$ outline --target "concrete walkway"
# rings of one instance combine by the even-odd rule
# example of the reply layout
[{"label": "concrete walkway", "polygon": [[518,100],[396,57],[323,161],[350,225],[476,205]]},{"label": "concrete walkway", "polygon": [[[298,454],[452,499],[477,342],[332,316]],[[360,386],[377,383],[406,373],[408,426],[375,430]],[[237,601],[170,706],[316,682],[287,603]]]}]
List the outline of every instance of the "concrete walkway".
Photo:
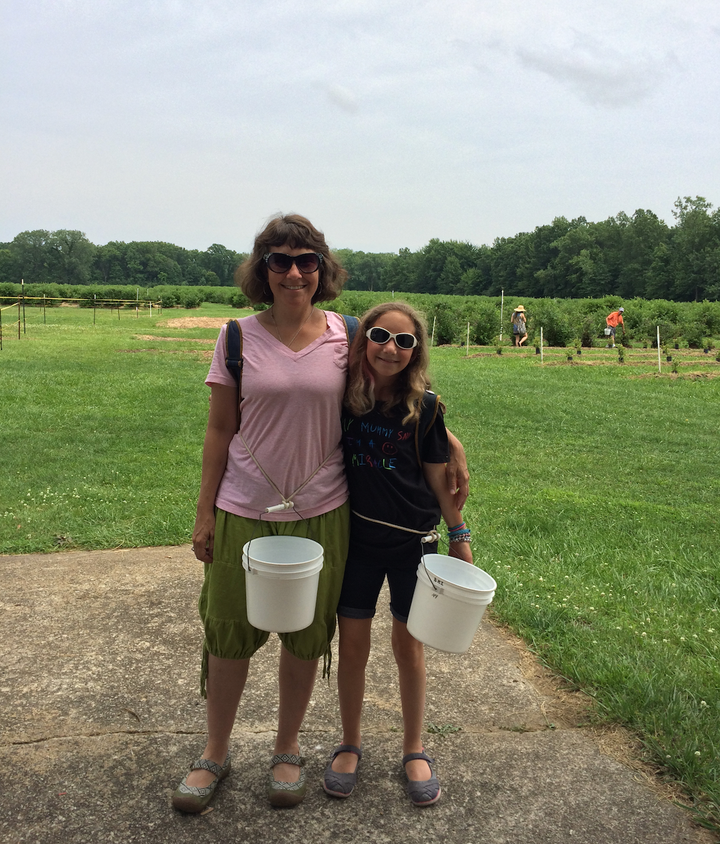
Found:
[{"label": "concrete walkway", "polygon": [[170,794],[204,745],[204,703],[197,692],[201,632],[195,606],[203,571],[187,547],[1,557],[0,635],[4,644],[0,672],[0,840],[5,844],[59,842],[247,842],[389,842],[578,844],[704,844],[718,839],[692,824],[688,813],[661,797],[640,774],[603,753],[599,732],[587,726],[582,699],[553,690],[536,663],[504,633],[484,621],[468,654],[456,657],[428,649],[428,723],[436,727],[426,738],[427,751],[435,757],[444,795],[436,806],[421,810],[409,805],[401,767],[401,719],[395,668],[389,644],[389,614],[383,611],[376,622],[365,709],[364,753],[356,793],[345,802],[328,798],[319,785],[326,758],[340,738],[335,682],[318,682],[302,734],[310,787],[304,804],[292,810],[271,810],[264,793],[277,711],[277,637],[255,658],[233,736],[234,768],[205,816],[185,816],[171,809]]}]

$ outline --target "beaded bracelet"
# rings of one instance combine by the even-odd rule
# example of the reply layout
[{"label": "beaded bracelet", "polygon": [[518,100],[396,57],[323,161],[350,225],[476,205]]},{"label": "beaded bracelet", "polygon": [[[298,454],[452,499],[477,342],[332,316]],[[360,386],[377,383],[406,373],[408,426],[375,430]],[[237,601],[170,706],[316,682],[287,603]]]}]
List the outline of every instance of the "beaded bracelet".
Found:
[{"label": "beaded bracelet", "polygon": [[459,524],[448,529],[448,540],[450,543],[459,542],[470,542],[471,532],[464,521]]}]

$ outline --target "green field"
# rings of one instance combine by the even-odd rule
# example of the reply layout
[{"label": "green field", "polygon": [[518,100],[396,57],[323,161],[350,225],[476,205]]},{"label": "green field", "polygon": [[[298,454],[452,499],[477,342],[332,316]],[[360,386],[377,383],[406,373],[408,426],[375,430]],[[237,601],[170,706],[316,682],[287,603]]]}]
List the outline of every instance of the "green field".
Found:
[{"label": "green field", "polygon": [[[473,532],[475,562],[498,580],[494,616],[520,633],[545,662],[597,700],[597,717],[624,724],[638,733],[662,775],[681,783],[701,821],[717,827],[720,820],[720,720],[718,519],[720,454],[717,444],[720,363],[700,350],[682,350],[676,374],[663,355],[661,375],[653,350],[629,349],[622,365],[615,350],[592,349],[567,361],[567,350],[545,350],[544,364],[533,350],[478,348],[441,347],[432,351],[433,383],[448,405],[447,423],[465,444],[472,473],[471,496],[464,512]],[[203,385],[216,328],[178,328],[175,318],[239,315],[227,306],[205,305],[197,310],[167,311],[162,315],[98,312],[67,308],[27,313],[27,334],[5,336],[0,354],[0,405],[2,409],[2,459],[0,463],[0,553],[44,552],[61,548],[103,548],[181,543],[190,540],[209,392]]]}]

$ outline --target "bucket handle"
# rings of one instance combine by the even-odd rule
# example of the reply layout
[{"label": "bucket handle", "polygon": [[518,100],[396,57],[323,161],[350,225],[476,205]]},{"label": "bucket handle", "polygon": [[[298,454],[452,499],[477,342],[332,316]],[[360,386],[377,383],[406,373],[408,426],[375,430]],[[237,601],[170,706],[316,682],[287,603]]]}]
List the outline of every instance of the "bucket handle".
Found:
[{"label": "bucket handle", "polygon": [[434,543],[439,542],[440,536],[437,530],[432,530],[425,536],[421,538],[421,561],[426,575],[433,590],[440,593],[441,591],[437,586],[426,567],[424,545],[430,543]]}]

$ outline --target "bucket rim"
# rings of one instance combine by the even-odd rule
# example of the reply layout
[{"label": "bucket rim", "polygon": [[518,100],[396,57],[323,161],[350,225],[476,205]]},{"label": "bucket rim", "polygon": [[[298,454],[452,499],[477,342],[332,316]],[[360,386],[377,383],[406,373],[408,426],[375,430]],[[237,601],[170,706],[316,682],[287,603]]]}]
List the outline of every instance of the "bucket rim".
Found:
[{"label": "bucket rim", "polygon": [[[242,558],[247,557],[251,545],[260,545],[257,550],[253,549],[252,564],[261,563],[271,565],[303,565],[312,563],[324,557],[324,549],[322,545],[314,540],[305,537],[272,535],[257,537],[245,543],[242,549]],[[255,554],[263,554],[263,545],[268,546],[283,544],[286,540],[298,543],[306,549],[299,554],[305,559],[286,561],[256,559]]]},{"label": "bucket rim", "polygon": [[497,588],[497,583],[493,577],[488,573],[474,564],[472,566],[475,572],[479,572],[483,576],[488,579],[492,586],[488,585],[488,588],[482,589],[470,587],[464,584],[455,582],[452,577],[444,576],[433,571],[428,565],[428,561],[432,564],[432,558],[439,558],[443,560],[451,561],[453,565],[457,564],[466,566],[470,565],[462,560],[445,555],[435,554],[426,554],[419,564],[417,572],[419,580],[422,573],[429,580],[431,574],[443,581],[446,586],[451,586],[455,589],[474,594],[484,593],[494,595]]}]

